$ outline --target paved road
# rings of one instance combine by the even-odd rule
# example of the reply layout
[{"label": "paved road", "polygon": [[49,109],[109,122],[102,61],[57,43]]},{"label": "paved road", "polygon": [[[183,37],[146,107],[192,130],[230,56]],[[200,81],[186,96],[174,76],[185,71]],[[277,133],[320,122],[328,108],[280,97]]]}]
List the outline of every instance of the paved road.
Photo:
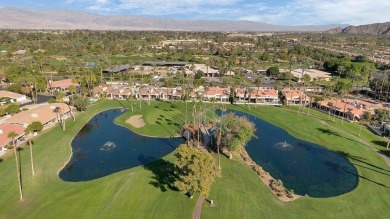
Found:
[{"label": "paved road", "polygon": [[193,217],[193,219],[200,219],[201,217],[201,212],[203,203],[205,200],[205,198],[201,193],[197,201],[194,212]]}]

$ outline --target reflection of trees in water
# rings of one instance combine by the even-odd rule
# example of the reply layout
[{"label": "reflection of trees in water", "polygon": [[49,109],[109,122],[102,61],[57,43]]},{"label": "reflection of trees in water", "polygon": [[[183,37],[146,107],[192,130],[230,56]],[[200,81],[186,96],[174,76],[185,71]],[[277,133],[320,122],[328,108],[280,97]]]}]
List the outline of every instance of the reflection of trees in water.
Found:
[{"label": "reflection of trees in water", "polygon": [[71,160],[66,164],[65,168],[67,173],[71,173],[73,168],[73,160]]},{"label": "reflection of trees in water", "polygon": [[87,123],[87,124],[83,126],[83,128],[79,131],[78,135],[83,138],[87,137],[92,131],[94,127],[92,123]]},{"label": "reflection of trees in water", "polygon": [[79,161],[83,159],[84,157],[85,159],[86,154],[84,151],[83,153],[81,149],[73,152],[74,154],[74,155],[73,159]]},{"label": "reflection of trees in water", "polygon": [[95,125],[97,129],[100,129],[100,125],[99,120],[96,116],[94,120],[95,121]]}]

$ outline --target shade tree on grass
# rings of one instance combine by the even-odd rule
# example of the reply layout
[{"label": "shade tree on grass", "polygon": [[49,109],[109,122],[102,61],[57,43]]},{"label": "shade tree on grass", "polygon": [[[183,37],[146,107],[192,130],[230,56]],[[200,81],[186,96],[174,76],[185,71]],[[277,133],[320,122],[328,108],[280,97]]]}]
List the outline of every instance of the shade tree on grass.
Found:
[{"label": "shade tree on grass", "polygon": [[78,111],[84,111],[86,110],[89,103],[88,102],[88,98],[80,96],[81,95],[76,95],[72,98],[71,103],[71,104],[75,106]]},{"label": "shade tree on grass", "polygon": [[234,113],[229,113],[222,116],[216,125],[217,129],[214,138],[216,138],[216,145],[218,149],[223,148],[227,149],[230,153],[230,159],[232,156],[231,152],[237,151],[245,146],[251,138],[255,136],[254,134],[256,129],[254,124],[245,117],[236,116]]},{"label": "shade tree on grass", "polygon": [[220,176],[220,170],[218,169],[212,156],[208,153],[191,146],[187,146],[183,144],[177,148],[174,154],[176,156],[177,160],[175,164],[175,171],[178,177],[174,184],[177,189],[183,193],[188,195],[192,198],[195,193],[199,193],[206,197],[209,195],[210,188],[216,176]]}]

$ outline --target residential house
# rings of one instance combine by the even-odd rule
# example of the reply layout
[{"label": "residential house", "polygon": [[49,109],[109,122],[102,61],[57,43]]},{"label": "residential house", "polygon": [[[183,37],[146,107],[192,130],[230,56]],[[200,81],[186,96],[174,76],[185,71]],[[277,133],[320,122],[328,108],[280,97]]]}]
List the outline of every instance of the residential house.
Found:
[{"label": "residential house", "polygon": [[272,88],[265,88],[251,87],[252,91],[250,92],[245,88],[240,88],[236,89],[236,98],[238,98],[238,101],[244,101],[252,103],[260,103],[275,104],[279,104],[278,91]]},{"label": "residential house", "polygon": [[206,101],[210,101],[214,98],[216,102],[228,102],[229,100],[230,92],[230,88],[222,88],[218,86],[214,87],[210,87],[204,91],[199,93],[202,97],[202,99]]},{"label": "residential house", "polygon": [[366,101],[362,101],[350,99],[325,99],[325,100],[317,102],[317,108],[318,108],[325,111],[331,112],[336,115],[344,117],[352,121],[359,120],[365,112],[373,113],[374,112],[374,108],[366,102],[367,105],[364,105],[361,103]]},{"label": "residential house", "polygon": [[7,97],[11,99],[11,102],[15,102],[22,103],[28,102],[26,95],[16,93],[8,91],[2,90],[0,90],[0,98]]},{"label": "residential house", "polygon": [[280,103],[278,95],[278,91],[272,88],[265,89],[261,89],[253,88],[253,91],[250,93],[249,98],[249,102],[261,103],[274,104],[278,104]]},{"label": "residential house", "polygon": [[106,91],[108,87],[106,86],[96,86],[98,87],[94,87],[92,91],[93,97],[99,98],[103,97],[106,93]]},{"label": "residential house", "polygon": [[[5,121],[6,123],[17,124],[22,126],[26,128],[30,124],[35,121],[41,122],[44,126],[55,123],[59,119],[60,115],[66,118],[72,114],[73,107],[68,105],[64,103],[52,103],[50,104],[43,104],[28,106],[27,110],[23,111],[12,116]],[[55,108],[59,108],[61,115],[55,112]]]},{"label": "residential house", "polygon": [[288,105],[293,104],[302,104],[306,105],[310,103],[310,98],[300,89],[284,88],[282,91],[283,95],[287,98],[286,99]]},{"label": "residential house", "polygon": [[15,140],[17,141],[19,139],[23,138],[25,134],[24,133],[24,129],[22,126],[14,124],[6,123],[4,123],[0,125],[0,151],[5,150],[6,150],[5,146],[9,144],[12,144],[12,142],[14,139],[8,137],[8,134],[11,132],[15,132],[16,134]]},{"label": "residential house", "polygon": [[123,87],[109,86],[105,91],[105,92],[109,98],[114,99],[126,99],[130,98],[131,94],[132,96],[133,94],[132,90],[128,87]]},{"label": "residential house", "polygon": [[75,86],[73,87],[78,87],[80,86],[79,83],[73,82],[73,79],[62,79],[64,80],[53,81],[49,80],[47,84],[47,89],[50,90],[68,91],[70,87]]}]

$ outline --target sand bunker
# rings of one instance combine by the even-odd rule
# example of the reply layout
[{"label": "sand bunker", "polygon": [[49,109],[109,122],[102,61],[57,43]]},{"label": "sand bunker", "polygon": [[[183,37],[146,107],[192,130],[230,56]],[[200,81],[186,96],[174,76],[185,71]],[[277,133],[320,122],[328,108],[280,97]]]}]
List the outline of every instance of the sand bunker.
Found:
[{"label": "sand bunker", "polygon": [[127,123],[135,127],[136,128],[140,128],[144,126],[145,124],[143,118],[143,116],[141,115],[135,115],[131,116],[128,120],[127,118],[126,122]]}]

